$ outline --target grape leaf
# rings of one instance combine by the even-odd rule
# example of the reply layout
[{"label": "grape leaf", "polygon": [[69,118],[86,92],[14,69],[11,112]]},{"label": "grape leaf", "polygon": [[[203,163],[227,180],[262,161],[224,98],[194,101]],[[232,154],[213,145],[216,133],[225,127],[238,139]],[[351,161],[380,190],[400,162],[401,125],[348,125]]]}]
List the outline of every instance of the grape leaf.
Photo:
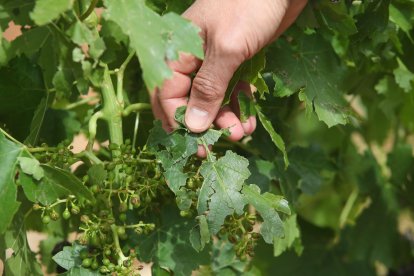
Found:
[{"label": "grape leaf", "polygon": [[197,252],[191,245],[189,239],[189,233],[194,226],[194,223],[182,218],[178,214],[178,210],[172,206],[166,206],[162,210],[161,215],[156,216],[159,220],[160,226],[155,229],[156,230],[148,235],[138,236],[136,242],[138,255],[140,260],[145,262],[154,261],[153,269],[160,268],[172,272],[176,275],[184,276],[185,275],[191,275],[191,272],[196,269],[201,265],[207,264],[209,260],[209,255],[207,250]]},{"label": "grape leaf", "polygon": [[3,133],[3,129],[0,129],[0,201],[1,206],[0,209],[0,221],[3,223],[0,223],[0,234],[4,233],[11,222],[20,205],[20,203],[16,200],[17,194],[17,187],[15,183],[15,179],[17,168],[18,163],[17,158],[22,156],[24,150],[22,146],[14,143],[8,140]]},{"label": "grape leaf", "polygon": [[275,239],[280,238],[284,236],[284,230],[283,223],[278,214],[276,210],[282,210],[288,214],[290,214],[290,210],[288,206],[287,201],[282,197],[269,193],[260,194],[260,188],[255,185],[251,185],[247,186],[244,186],[242,192],[245,197],[247,202],[256,208],[256,209],[260,214],[264,221],[260,228],[260,232],[265,242],[270,244],[274,242]]},{"label": "grape leaf", "polygon": [[10,61],[8,66],[0,69],[0,121],[2,125],[5,124],[10,133],[18,140],[22,140],[27,137],[34,114],[40,102],[45,95],[45,91],[40,68],[25,57],[17,58]]},{"label": "grape leaf", "polygon": [[248,83],[254,85],[259,93],[260,98],[264,99],[265,93],[269,93],[268,87],[261,74],[261,73],[265,67],[266,61],[265,48],[258,53],[250,59],[244,62],[237,70],[234,74],[228,85],[223,103],[223,105],[229,103],[232,93],[238,91],[234,91],[235,87],[240,81]]},{"label": "grape leaf", "polygon": [[103,182],[107,177],[107,172],[104,167],[103,164],[93,164],[89,169],[87,173],[88,177],[89,177],[89,181],[92,185],[96,185],[103,186]]},{"label": "grape leaf", "polygon": [[397,68],[393,71],[395,78],[396,83],[406,92],[408,93],[408,92],[412,91],[412,86],[414,79],[414,73],[410,72],[400,59],[398,59],[398,68]]},{"label": "grape leaf", "polygon": [[240,110],[240,118],[241,122],[245,122],[252,116],[256,116],[256,111],[255,104],[252,99],[251,99],[243,93],[239,93],[238,97],[238,101]]},{"label": "grape leaf", "polygon": [[213,245],[212,255],[212,261],[211,268],[213,272],[213,275],[227,275],[231,276],[238,275],[250,275],[246,272],[248,263],[244,262],[237,258],[236,253],[232,244],[227,241],[220,240]]},{"label": "grape leaf", "polygon": [[38,141],[41,128],[45,117],[46,111],[48,107],[49,101],[49,100],[54,97],[49,97],[49,93],[47,93],[46,97],[43,98],[36,109],[30,126],[30,132],[28,136],[25,140],[25,144],[32,145],[36,145],[37,141]]},{"label": "grape leaf", "polygon": [[285,236],[274,239],[274,246],[273,253],[275,257],[279,256],[280,255],[285,251],[292,247],[296,243],[299,245],[295,246],[296,253],[300,254],[303,249],[303,248],[300,243],[300,232],[297,223],[297,216],[298,215],[294,214],[289,217],[283,222],[284,230],[284,235]]},{"label": "grape leaf", "polygon": [[27,230],[24,223],[24,217],[22,213],[18,213],[13,220],[12,227],[7,231],[5,233],[4,237],[5,245],[4,250],[9,248],[13,250],[13,255],[5,261],[5,275],[31,275],[38,276],[43,275],[39,263],[37,262],[35,254],[30,249],[26,234]]},{"label": "grape leaf", "polygon": [[44,172],[40,165],[39,161],[33,158],[25,157],[18,157],[17,159],[22,170],[25,174],[32,175],[34,179],[39,180],[43,178],[44,174]]},{"label": "grape leaf", "polygon": [[198,223],[199,221],[198,225],[193,228],[190,233],[190,241],[194,249],[195,249],[199,252],[203,250],[205,246],[205,245],[209,243],[211,239],[206,216],[202,215],[197,217]]},{"label": "grape leaf", "polygon": [[94,197],[91,191],[75,176],[71,173],[62,169],[43,164],[40,166],[43,168],[46,179],[47,178],[55,184],[60,186],[66,189],[76,196],[87,199],[93,202],[94,201]]},{"label": "grape leaf", "polygon": [[198,144],[212,145],[217,142],[222,135],[228,133],[228,130],[217,130],[211,129],[199,134],[190,133],[185,127],[184,122],[185,106],[184,108],[178,108],[175,115],[176,119],[180,127],[168,135],[162,127],[161,122],[155,122],[154,128],[150,132],[147,144],[150,150],[152,150],[160,161],[164,169],[164,175],[171,190],[176,194],[179,192],[180,188],[185,185],[188,178],[188,174],[183,172],[183,168],[187,163],[188,159],[198,151]]},{"label": "grape leaf", "polygon": [[204,179],[200,192],[197,205],[198,213],[202,214],[208,210],[207,216],[210,232],[215,235],[219,230],[224,221],[227,216],[235,212],[239,214],[242,212],[245,205],[245,202],[241,192],[244,181],[249,177],[250,173],[248,170],[248,161],[244,158],[228,150],[224,156],[217,160],[210,160],[203,163],[200,168],[200,172]]},{"label": "grape leaf", "polygon": [[198,34],[199,29],[194,26],[181,17],[175,14],[169,14],[160,16],[146,6],[143,0],[136,1],[122,0],[106,0],[104,2],[107,8],[105,15],[106,19],[116,22],[121,28],[123,32],[129,36],[130,40],[130,45],[137,53],[143,72],[143,78],[150,92],[156,87],[160,87],[165,79],[169,78],[173,75],[166,63],[166,59],[174,60],[178,58],[178,52],[183,52],[190,53],[199,58],[203,58],[202,41]]},{"label": "grape leaf", "polygon": [[44,176],[41,181],[36,181],[33,177],[21,172],[19,175],[19,180],[22,187],[25,195],[29,201],[36,203],[40,203],[44,205],[49,205],[56,201],[56,199],[66,197],[72,193],[71,191],[57,184],[52,180]]},{"label": "grape leaf", "polygon": [[39,26],[44,25],[51,22],[59,17],[62,13],[66,11],[72,7],[73,1],[71,0],[58,0],[60,1],[52,0],[37,0],[35,7],[32,13],[31,12],[31,17]]},{"label": "grape leaf", "polygon": [[261,107],[260,109],[259,105],[255,105],[256,111],[259,119],[261,123],[270,136],[272,141],[277,148],[282,152],[284,160],[285,166],[286,169],[289,165],[289,161],[288,156],[286,150],[285,144],[281,136],[276,132],[271,123],[269,119],[261,112]]},{"label": "grape leaf", "polygon": [[69,270],[75,267],[79,267],[82,263],[82,259],[80,257],[80,252],[84,249],[86,249],[86,247],[76,243],[75,243],[71,246],[65,246],[62,251],[59,252],[51,258],[57,263],[57,264],[67,270]]},{"label": "grape leaf", "polygon": [[300,34],[302,35],[295,35],[296,41],[288,41],[282,38],[268,50],[269,56],[266,70],[271,70],[281,79],[288,89],[297,92],[301,91],[300,95],[300,100],[305,102],[306,106],[315,111],[319,119],[324,122],[330,127],[339,124],[346,124],[349,116],[345,106],[346,104],[338,84],[342,78],[343,70],[335,55],[332,48],[323,38],[316,34],[310,35]]}]

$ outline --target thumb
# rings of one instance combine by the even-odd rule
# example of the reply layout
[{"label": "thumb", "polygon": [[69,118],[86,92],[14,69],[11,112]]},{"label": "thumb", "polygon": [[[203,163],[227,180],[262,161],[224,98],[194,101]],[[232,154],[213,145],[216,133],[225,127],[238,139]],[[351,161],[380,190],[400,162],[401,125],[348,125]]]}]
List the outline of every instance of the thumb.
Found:
[{"label": "thumb", "polygon": [[190,131],[198,133],[207,130],[213,122],[220,108],[226,92],[228,84],[237,68],[241,64],[242,60],[231,55],[218,55],[210,56],[206,55],[206,57],[192,84],[191,92],[185,117],[185,121],[187,126]]}]

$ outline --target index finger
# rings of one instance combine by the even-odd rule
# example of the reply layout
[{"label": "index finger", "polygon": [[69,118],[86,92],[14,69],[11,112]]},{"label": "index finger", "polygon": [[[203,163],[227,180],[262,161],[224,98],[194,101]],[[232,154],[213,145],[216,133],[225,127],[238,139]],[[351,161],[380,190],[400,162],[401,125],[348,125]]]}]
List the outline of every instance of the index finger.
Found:
[{"label": "index finger", "polygon": [[168,124],[172,127],[176,127],[175,116],[175,112],[178,107],[185,106],[187,103],[188,95],[191,88],[191,79],[190,74],[196,71],[200,67],[201,61],[189,54],[180,54],[179,60],[170,62],[168,63],[173,72],[173,77],[164,81],[163,87],[156,92],[161,108],[165,115]]}]

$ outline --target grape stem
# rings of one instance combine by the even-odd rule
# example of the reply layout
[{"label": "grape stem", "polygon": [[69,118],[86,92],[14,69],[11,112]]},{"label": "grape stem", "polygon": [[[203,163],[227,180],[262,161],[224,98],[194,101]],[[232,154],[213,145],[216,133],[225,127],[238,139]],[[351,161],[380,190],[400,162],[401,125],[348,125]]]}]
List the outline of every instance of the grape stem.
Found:
[{"label": "grape stem", "polygon": [[97,121],[100,119],[104,118],[104,113],[101,111],[99,111],[94,114],[91,117],[89,121],[89,140],[87,146],[87,151],[92,152],[95,139],[97,131]]},{"label": "grape stem", "polygon": [[135,103],[130,105],[125,108],[122,114],[125,117],[132,113],[133,112],[140,112],[148,110],[151,110],[151,105],[146,103]]},{"label": "grape stem", "polygon": [[119,259],[118,260],[118,264],[121,265],[122,265],[125,260],[128,260],[128,258],[124,255],[120,246],[118,233],[117,232],[117,226],[113,224],[112,223],[111,227],[114,243],[115,247],[115,251],[118,255]]},{"label": "grape stem", "polygon": [[87,18],[89,17],[89,16],[94,10],[98,2],[98,0],[92,0],[91,4],[90,5],[86,11],[78,18],[82,21],[83,21]]},{"label": "grape stem", "polygon": [[116,69],[115,71],[117,75],[117,99],[119,103],[123,108],[124,106],[123,89],[123,85],[124,75],[126,68],[129,63],[134,56],[135,55],[135,51],[132,51],[117,71]]},{"label": "grape stem", "polygon": [[28,148],[27,150],[31,153],[48,152],[53,152],[57,151],[57,148],[55,147],[37,147],[35,148]]},{"label": "grape stem", "polygon": [[69,195],[67,199],[62,199],[58,200],[49,206],[47,207],[52,208],[62,203],[66,203],[70,200],[75,198],[75,196],[71,195]]},{"label": "grape stem", "polygon": [[84,151],[77,154],[75,154],[75,158],[76,157],[80,158],[85,157],[91,161],[91,163],[97,164],[101,164],[104,162],[98,158],[92,151]]}]

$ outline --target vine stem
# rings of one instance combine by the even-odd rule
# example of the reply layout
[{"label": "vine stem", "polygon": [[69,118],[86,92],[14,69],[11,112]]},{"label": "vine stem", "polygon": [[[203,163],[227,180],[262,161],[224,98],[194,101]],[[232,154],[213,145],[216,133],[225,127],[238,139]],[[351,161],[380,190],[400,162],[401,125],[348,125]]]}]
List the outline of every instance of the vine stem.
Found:
[{"label": "vine stem", "polygon": [[104,113],[101,111],[99,111],[94,114],[91,117],[89,121],[88,130],[89,128],[89,139],[87,147],[87,151],[91,151],[90,152],[93,150],[93,146],[97,131],[97,122],[98,120],[103,118],[104,117]]},{"label": "vine stem", "polygon": [[92,163],[97,164],[102,164],[103,162],[103,161],[99,159],[96,155],[91,152],[93,151],[83,151],[79,153],[74,156],[80,158],[85,157],[89,159]]},{"label": "vine stem", "polygon": [[16,143],[20,145],[25,146],[25,145],[20,142],[13,137],[1,128],[0,127],[0,132],[4,134],[7,138]]},{"label": "vine stem", "polygon": [[122,265],[125,260],[128,260],[128,258],[124,255],[120,246],[118,233],[117,232],[117,226],[114,224],[112,224],[111,227],[113,237],[115,248],[115,250],[119,257],[118,262],[119,265]]},{"label": "vine stem", "polygon": [[[104,73],[103,81],[102,86],[103,108],[102,110],[103,114],[103,118],[107,121],[109,130],[110,139],[111,143],[115,143],[119,145],[123,144],[122,119],[122,114],[123,108],[121,104],[118,100],[116,96],[115,90],[110,76],[108,68],[106,66]],[[120,153],[119,150],[114,150],[112,154],[116,155]]]},{"label": "vine stem", "polygon": [[135,55],[135,51],[132,51],[123,63],[117,71],[116,69],[117,79],[117,99],[119,103],[120,103],[122,107],[124,106],[123,89],[123,85],[124,75],[126,68],[129,63],[134,56]]},{"label": "vine stem", "polygon": [[125,117],[129,115],[133,112],[143,112],[141,111],[151,110],[151,105],[146,103],[135,103],[130,105],[125,108],[122,114]]},{"label": "vine stem", "polygon": [[99,97],[95,96],[90,96],[92,97],[87,97],[80,100],[76,102],[69,104],[65,107],[65,110],[70,110],[83,105],[85,104],[89,104],[92,101],[99,100]]},{"label": "vine stem", "polygon": [[98,0],[92,0],[91,4],[90,5],[86,11],[78,18],[82,21],[83,21],[87,18],[89,17],[89,16],[94,10],[98,2]]}]

